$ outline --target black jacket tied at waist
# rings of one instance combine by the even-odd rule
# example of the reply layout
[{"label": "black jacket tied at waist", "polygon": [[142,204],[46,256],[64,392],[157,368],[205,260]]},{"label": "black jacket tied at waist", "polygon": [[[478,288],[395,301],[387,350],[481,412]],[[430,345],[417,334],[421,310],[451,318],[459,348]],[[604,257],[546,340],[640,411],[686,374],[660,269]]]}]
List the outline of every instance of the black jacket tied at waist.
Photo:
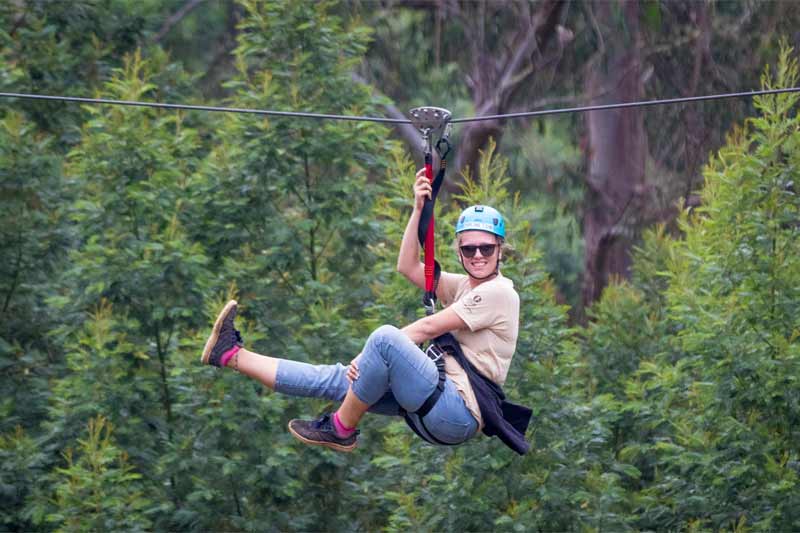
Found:
[{"label": "black jacket tied at waist", "polygon": [[464,354],[458,342],[452,334],[447,333],[434,340],[438,347],[452,355],[466,372],[477,401],[484,422],[483,433],[489,436],[497,436],[505,444],[520,455],[525,454],[531,446],[525,439],[525,433],[528,427],[533,411],[527,407],[506,401],[504,392],[501,387],[482,375],[469,361]]}]

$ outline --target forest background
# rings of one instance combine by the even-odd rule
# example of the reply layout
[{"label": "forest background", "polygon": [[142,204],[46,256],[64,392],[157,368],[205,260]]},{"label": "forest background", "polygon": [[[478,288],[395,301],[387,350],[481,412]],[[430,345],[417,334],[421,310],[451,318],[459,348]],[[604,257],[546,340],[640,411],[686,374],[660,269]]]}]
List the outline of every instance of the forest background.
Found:
[{"label": "forest background", "polygon": [[[447,189],[438,206],[439,254],[446,270],[459,268],[449,248],[455,214],[468,203],[489,203],[507,214],[514,252],[503,268],[521,295],[523,324],[506,392],[534,409],[530,453],[522,458],[485,436],[452,450],[421,443],[400,421],[368,416],[358,453],[343,455],[297,444],[284,428],[290,418],[323,410],[326,404],[279,397],[241,376],[198,365],[199,354],[217,309],[231,296],[240,299],[244,338],[255,350],[309,362],[348,362],[377,324],[405,324],[420,316],[419,296],[394,270],[397,248],[411,206],[413,177],[422,151],[416,132],[381,125],[2,99],[0,111],[0,530],[166,530],[455,530],[463,531],[800,530],[800,390],[798,360],[800,268],[797,176],[800,142],[795,94],[456,126]],[[0,85],[1,91],[399,117],[419,104],[447,107],[460,117],[569,106],[799,85],[796,58],[800,12],[791,2],[574,2],[342,1],[338,2],[14,0],[0,4]]]}]

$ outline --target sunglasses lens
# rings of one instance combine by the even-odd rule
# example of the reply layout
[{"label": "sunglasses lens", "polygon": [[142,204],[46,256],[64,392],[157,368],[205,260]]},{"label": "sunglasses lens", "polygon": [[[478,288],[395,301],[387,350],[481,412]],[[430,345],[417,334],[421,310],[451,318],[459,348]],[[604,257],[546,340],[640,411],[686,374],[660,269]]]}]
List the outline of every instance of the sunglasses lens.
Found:
[{"label": "sunglasses lens", "polygon": [[496,245],[492,244],[486,244],[488,245],[483,245],[479,246],[480,251],[482,256],[487,257],[488,257],[494,254],[494,252]]},{"label": "sunglasses lens", "polygon": [[477,246],[469,245],[465,245],[460,248],[462,253],[465,257],[470,258],[474,257],[478,248]]}]

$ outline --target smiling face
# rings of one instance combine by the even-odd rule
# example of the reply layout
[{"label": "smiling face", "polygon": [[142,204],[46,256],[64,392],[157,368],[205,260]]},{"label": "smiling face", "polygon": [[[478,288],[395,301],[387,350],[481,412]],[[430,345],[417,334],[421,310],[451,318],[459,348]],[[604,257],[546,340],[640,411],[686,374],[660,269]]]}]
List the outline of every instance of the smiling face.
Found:
[{"label": "smiling face", "polygon": [[[478,279],[484,279],[496,272],[500,255],[500,243],[498,238],[494,234],[478,230],[462,231],[458,236],[459,257],[464,268],[471,277]],[[483,255],[483,251],[486,251],[489,247],[493,248],[487,257]]]}]

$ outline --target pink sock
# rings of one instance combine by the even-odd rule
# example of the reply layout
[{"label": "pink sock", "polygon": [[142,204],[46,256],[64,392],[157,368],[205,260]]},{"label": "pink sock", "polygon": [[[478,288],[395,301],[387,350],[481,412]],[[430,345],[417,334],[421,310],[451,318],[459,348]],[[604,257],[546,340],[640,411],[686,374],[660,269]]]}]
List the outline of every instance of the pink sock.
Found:
[{"label": "pink sock", "polygon": [[342,423],[340,419],[337,411],[332,418],[335,431],[338,437],[342,438],[346,438],[353,434],[356,428],[349,428]]},{"label": "pink sock", "polygon": [[233,357],[241,348],[240,346],[234,346],[234,347],[225,352],[220,359],[220,365],[225,368]]}]

